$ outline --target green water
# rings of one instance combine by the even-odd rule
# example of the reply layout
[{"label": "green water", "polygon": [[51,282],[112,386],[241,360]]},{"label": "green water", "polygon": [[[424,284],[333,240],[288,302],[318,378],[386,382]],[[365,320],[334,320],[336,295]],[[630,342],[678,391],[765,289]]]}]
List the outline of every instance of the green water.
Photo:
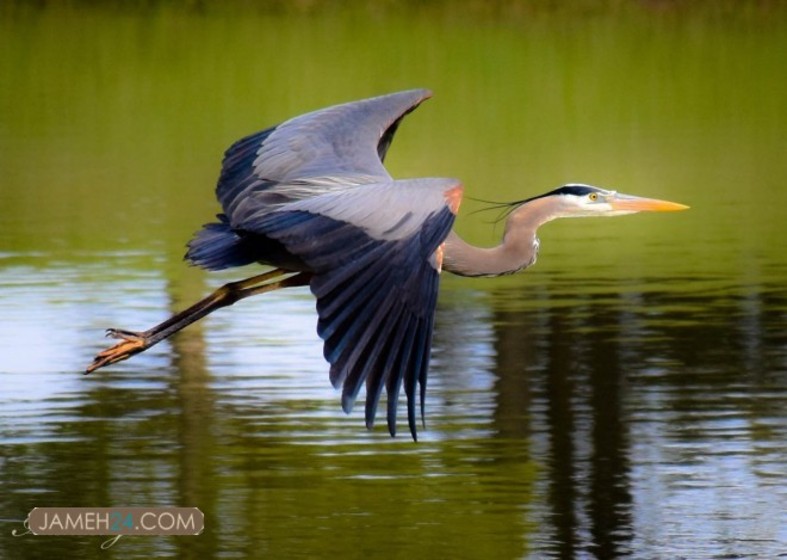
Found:
[{"label": "green water", "polygon": [[[116,8],[11,4],[0,8],[0,557],[255,558],[325,557],[597,558],[771,558],[786,551],[787,437],[787,219],[787,11],[775,3],[578,3],[571,10],[540,3],[392,4],[277,4],[272,8],[204,3]],[[237,138],[317,107],[411,87],[429,87],[436,94],[403,123],[386,162],[393,175],[461,177],[466,194],[457,228],[479,245],[496,243],[502,228],[477,200],[518,200],[574,180],[689,204],[690,212],[599,220],[564,220],[544,227],[539,264],[522,275],[492,280],[445,277],[442,282],[425,426],[419,443],[364,428],[361,410],[345,416],[327,379],[310,296],[303,289],[266,296],[218,313],[143,355],[85,378],[80,373],[103,344],[104,327],[147,328],[221,284],[254,271],[203,274],[182,264],[183,245],[219,209],[212,194],[223,150]],[[198,506],[206,514],[206,531],[199,537],[128,537],[102,552],[102,537],[12,537],[34,506],[133,506],[141,505]]]}]

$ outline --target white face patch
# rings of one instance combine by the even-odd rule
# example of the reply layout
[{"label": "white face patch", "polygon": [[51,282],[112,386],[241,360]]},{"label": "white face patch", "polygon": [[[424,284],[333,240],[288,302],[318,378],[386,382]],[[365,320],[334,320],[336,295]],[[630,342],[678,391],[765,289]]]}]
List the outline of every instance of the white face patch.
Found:
[{"label": "white face patch", "polygon": [[563,210],[559,212],[557,217],[565,218],[580,217],[607,217],[618,216],[636,213],[634,210],[620,209],[616,209],[612,203],[618,195],[617,191],[603,189],[586,185],[575,185],[593,190],[590,192],[582,195],[570,194],[561,194]]}]

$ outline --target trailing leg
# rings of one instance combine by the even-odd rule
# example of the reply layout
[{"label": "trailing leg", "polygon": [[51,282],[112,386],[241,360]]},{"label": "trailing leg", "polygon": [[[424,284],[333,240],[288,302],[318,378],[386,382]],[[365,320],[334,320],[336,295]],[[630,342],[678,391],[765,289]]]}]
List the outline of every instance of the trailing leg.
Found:
[{"label": "trailing leg", "polygon": [[146,331],[138,332],[115,329],[107,329],[107,336],[122,341],[96,355],[93,361],[86,369],[86,373],[90,373],[102,367],[124,360],[149,348],[218,309],[229,306],[244,298],[288,287],[308,285],[311,275],[307,273],[292,274],[279,268],[266,273],[222,286],[202,300]]}]

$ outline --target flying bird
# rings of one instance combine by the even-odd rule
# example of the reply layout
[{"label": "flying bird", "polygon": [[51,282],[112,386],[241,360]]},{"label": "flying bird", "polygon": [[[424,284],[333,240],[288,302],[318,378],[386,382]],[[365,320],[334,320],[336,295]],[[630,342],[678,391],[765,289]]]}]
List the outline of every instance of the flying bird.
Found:
[{"label": "flying bird", "polygon": [[676,203],[627,195],[583,184],[568,184],[547,193],[506,205],[507,218],[501,244],[490,248],[474,247],[451,230],[463,196],[463,184],[452,178],[393,179],[382,164],[401,120],[432,94],[420,88],[333,106],[302,115],[237,141],[226,152],[215,192],[223,210],[215,222],[204,225],[189,242],[185,260],[209,271],[260,263],[274,268],[264,273],[224,285],[204,299],[145,332],[109,329],[106,334],[120,342],[96,355],[86,374],[144,351],[219,308],[229,306],[246,297],[292,286],[308,286],[316,299],[318,335],[322,338],[332,386],[342,389],[342,409],[349,414],[362,386],[366,384],[365,421],[371,430],[384,387],[387,395],[387,423],[390,434],[395,435],[399,391],[404,388],[410,434],[417,441],[416,405],[419,401],[422,419],[440,273],[445,271],[462,276],[501,276],[521,271],[535,262],[539,247],[537,228],[553,219],[567,217],[615,216],[645,211],[673,211],[688,208]]}]

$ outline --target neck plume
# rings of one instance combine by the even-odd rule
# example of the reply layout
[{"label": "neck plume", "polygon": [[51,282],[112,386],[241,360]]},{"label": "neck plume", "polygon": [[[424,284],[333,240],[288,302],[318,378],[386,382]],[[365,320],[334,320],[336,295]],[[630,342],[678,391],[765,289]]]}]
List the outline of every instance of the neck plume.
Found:
[{"label": "neck plume", "polygon": [[460,276],[498,276],[516,273],[534,264],[537,257],[539,242],[535,232],[541,225],[560,216],[548,199],[533,199],[515,209],[507,219],[503,239],[499,245],[487,248],[473,246],[461,239],[453,230],[445,240],[443,269]]}]

